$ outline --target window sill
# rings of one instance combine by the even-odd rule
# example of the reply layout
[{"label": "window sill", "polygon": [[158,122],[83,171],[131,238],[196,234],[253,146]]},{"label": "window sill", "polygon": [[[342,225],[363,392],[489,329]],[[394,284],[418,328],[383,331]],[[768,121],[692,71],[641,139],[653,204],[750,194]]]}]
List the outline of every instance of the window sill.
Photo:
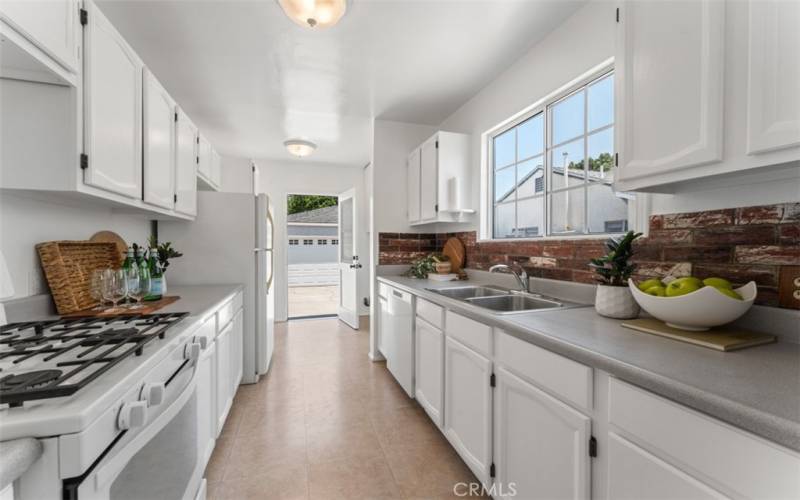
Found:
[{"label": "window sill", "polygon": [[563,241],[586,240],[598,240],[603,241],[611,238],[623,236],[627,232],[622,232],[620,233],[588,234],[574,235],[556,235],[532,238],[497,238],[493,239],[489,238],[481,238],[477,239],[476,243],[505,243],[522,242],[526,243],[535,242],[548,242]]}]

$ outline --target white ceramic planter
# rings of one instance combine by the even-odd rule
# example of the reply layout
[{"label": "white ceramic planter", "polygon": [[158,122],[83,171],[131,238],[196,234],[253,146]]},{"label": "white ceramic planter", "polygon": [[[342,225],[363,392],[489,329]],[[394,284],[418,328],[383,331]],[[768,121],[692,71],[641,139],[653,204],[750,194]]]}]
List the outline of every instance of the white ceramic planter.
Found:
[{"label": "white ceramic planter", "polygon": [[596,291],[595,308],[598,314],[606,317],[618,319],[627,319],[636,318],[640,312],[640,307],[634,298],[630,290],[627,286],[621,287],[614,286],[598,285]]}]

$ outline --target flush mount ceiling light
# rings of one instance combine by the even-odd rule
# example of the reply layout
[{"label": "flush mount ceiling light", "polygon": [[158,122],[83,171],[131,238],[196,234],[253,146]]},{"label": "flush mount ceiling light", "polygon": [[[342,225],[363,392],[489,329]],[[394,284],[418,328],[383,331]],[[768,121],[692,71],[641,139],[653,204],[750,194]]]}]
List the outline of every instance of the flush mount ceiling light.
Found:
[{"label": "flush mount ceiling light", "polygon": [[346,0],[278,0],[279,4],[290,19],[299,25],[311,28],[323,28],[335,25],[343,16],[346,10]]},{"label": "flush mount ceiling light", "polygon": [[284,145],[287,149],[289,153],[295,156],[300,157],[304,157],[308,156],[316,149],[317,145],[312,142],[306,140],[298,139],[291,139],[284,142]]}]

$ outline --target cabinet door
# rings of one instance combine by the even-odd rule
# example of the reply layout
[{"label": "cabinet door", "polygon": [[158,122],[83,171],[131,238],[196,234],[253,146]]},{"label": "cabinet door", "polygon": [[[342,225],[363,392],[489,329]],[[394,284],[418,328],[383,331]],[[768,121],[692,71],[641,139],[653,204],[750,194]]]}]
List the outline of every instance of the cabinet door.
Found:
[{"label": "cabinet door", "polygon": [[232,321],[231,346],[230,350],[231,354],[230,368],[231,374],[231,385],[230,389],[231,397],[235,396],[242,378],[243,370],[243,321],[242,312],[240,309]]},{"label": "cabinet door", "polygon": [[419,221],[420,217],[420,153],[420,149],[416,148],[409,156],[407,160],[407,192],[408,214],[409,222],[413,223]]},{"label": "cabinet door", "polygon": [[618,180],[631,180],[720,161],[722,157],[723,135],[723,80],[725,3],[713,0],[666,2],[643,2],[632,0],[623,3],[619,16],[615,65],[617,132],[616,137],[620,168]]},{"label": "cabinet door", "polygon": [[443,423],[443,390],[444,368],[444,337],[443,332],[418,317],[416,323],[416,358],[415,362],[416,372],[416,398],[418,402],[426,411],[437,426],[442,427]]},{"label": "cabinet door", "polygon": [[216,436],[216,410],[214,398],[215,388],[215,364],[216,345],[212,341],[203,352],[198,362],[197,404],[198,416],[198,456],[201,461],[200,468],[203,470],[213,450]]},{"label": "cabinet door", "polygon": [[150,204],[169,209],[174,208],[175,200],[175,162],[176,158],[175,131],[176,116],[175,103],[148,68],[144,68],[143,99],[143,176],[144,188],[143,197],[144,201]]},{"label": "cabinet door", "polygon": [[692,477],[614,433],[609,433],[608,448],[608,480],[607,484],[608,490],[607,498],[620,500],[675,499],[721,499],[726,497]]},{"label": "cabinet door", "polygon": [[84,115],[84,140],[89,167],[84,170],[84,183],[132,198],[142,199],[142,62],[108,20],[92,2],[87,1],[88,23],[85,28]]},{"label": "cabinet door", "polygon": [[79,13],[79,2],[75,0],[3,0],[0,4],[0,15],[17,29],[20,33],[71,72],[77,75],[80,71],[78,52],[78,43],[80,34]]},{"label": "cabinet door", "polygon": [[438,178],[437,174],[438,160],[438,143],[436,137],[425,142],[421,147],[420,170],[420,220],[431,220],[436,218],[437,214],[437,194]]},{"label": "cabinet door", "polygon": [[198,171],[206,180],[210,182],[212,177],[212,170],[211,145],[202,134],[198,136],[197,150],[198,148]]},{"label": "cabinet door", "polygon": [[176,197],[175,210],[187,215],[197,215],[197,182],[196,178],[197,172],[197,150],[196,145],[197,129],[185,113],[178,109],[178,121],[176,127],[176,180],[175,193]]},{"label": "cabinet door", "polygon": [[233,326],[231,322],[217,337],[216,342],[216,407],[216,430],[218,436],[222,430],[232,401],[231,386],[231,347]]},{"label": "cabinet door", "polygon": [[589,498],[590,478],[590,458],[588,452],[588,444],[590,437],[590,419],[572,408],[501,368],[496,371],[496,385],[494,410],[494,456],[496,471],[495,483],[503,486],[503,491],[509,492],[508,485],[514,484],[518,498],[581,499]]},{"label": "cabinet door", "polygon": [[212,148],[211,153],[211,181],[218,189],[221,188],[221,158],[219,154],[216,150]]},{"label": "cabinet door", "polygon": [[754,154],[800,145],[800,58],[800,28],[800,3],[795,1],[751,0],[749,4],[748,72],[747,153]]},{"label": "cabinet door", "polygon": [[492,394],[490,385],[491,369],[491,361],[475,352],[454,339],[447,337],[445,343],[444,431],[448,439],[479,480],[488,483],[491,458],[491,438]]},{"label": "cabinet door", "polygon": [[388,300],[382,297],[379,297],[379,316],[378,320],[379,334],[378,342],[379,350],[384,357],[388,359],[389,355],[388,351],[389,339],[391,334],[389,330],[391,325],[388,314]]}]

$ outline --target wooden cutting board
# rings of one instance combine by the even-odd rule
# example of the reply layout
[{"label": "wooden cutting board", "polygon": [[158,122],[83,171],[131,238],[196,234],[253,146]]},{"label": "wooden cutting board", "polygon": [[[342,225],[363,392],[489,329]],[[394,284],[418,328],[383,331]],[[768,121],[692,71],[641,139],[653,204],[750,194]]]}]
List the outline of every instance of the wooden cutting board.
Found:
[{"label": "wooden cutting board", "polygon": [[123,261],[127,253],[128,246],[124,239],[119,235],[112,231],[103,230],[96,233],[90,237],[89,241],[96,242],[111,242],[116,244],[119,250]]},{"label": "wooden cutting board", "polygon": [[94,317],[98,318],[120,316],[135,314],[148,314],[153,313],[176,301],[181,297],[177,296],[166,296],[159,300],[153,301],[144,301],[141,303],[143,307],[135,309],[131,309],[122,306],[112,309],[108,308],[103,310],[87,309],[60,316],[63,318]]},{"label": "wooden cutting board", "polygon": [[776,342],[776,336],[732,327],[721,326],[707,331],[695,332],[682,330],[670,327],[660,320],[649,318],[629,320],[623,322],[621,326],[639,331],[701,346],[721,351],[731,351]]},{"label": "wooden cutting board", "polygon": [[458,274],[463,268],[465,261],[465,248],[461,240],[455,237],[450,237],[445,244],[442,253],[449,258],[451,265],[451,273]]}]

